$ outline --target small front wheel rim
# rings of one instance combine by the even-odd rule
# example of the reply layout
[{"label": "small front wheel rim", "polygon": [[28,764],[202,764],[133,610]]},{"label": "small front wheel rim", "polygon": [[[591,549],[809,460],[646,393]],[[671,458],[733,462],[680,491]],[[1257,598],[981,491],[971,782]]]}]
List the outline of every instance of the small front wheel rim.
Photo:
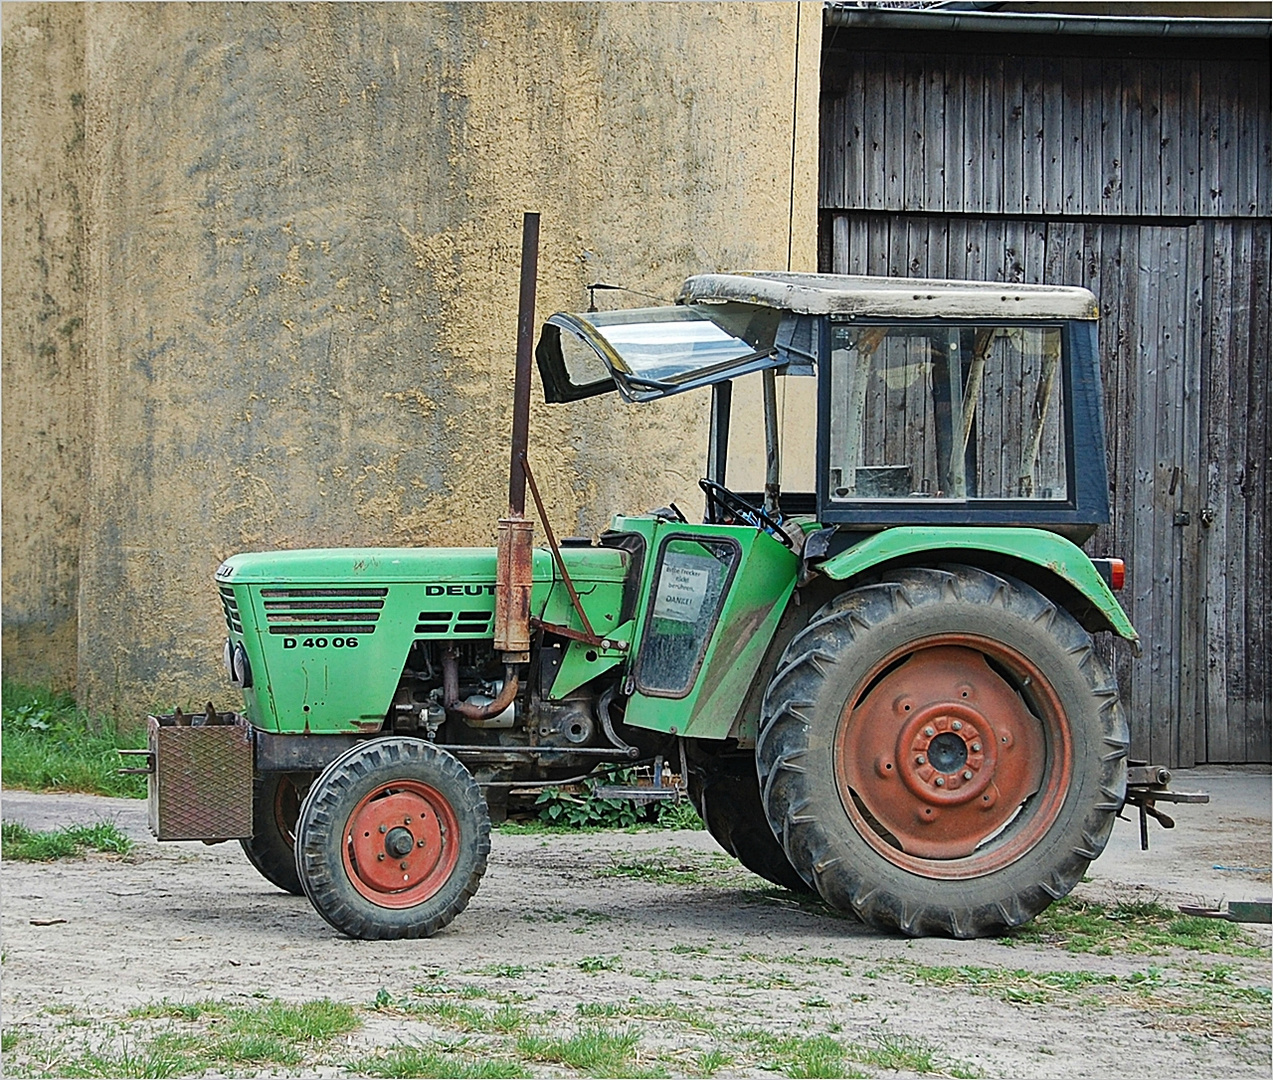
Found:
[{"label": "small front wheel rim", "polygon": [[1073,756],[1069,724],[1057,692],[1036,664],[1015,648],[978,634],[943,634],[916,641],[887,655],[860,680],[846,701],[836,733],[835,772],[842,805],[856,832],[888,862],[925,878],[960,879],[990,874],[1020,859],[1044,838],[1059,817],[1071,780]]},{"label": "small front wheel rim", "polygon": [[401,909],[416,906],[436,894],[452,874],[459,860],[460,840],[458,820],[449,800],[434,787],[417,781],[397,780],[379,785],[359,801],[347,819],[343,837],[344,868],[352,885],[362,897],[383,908]]}]

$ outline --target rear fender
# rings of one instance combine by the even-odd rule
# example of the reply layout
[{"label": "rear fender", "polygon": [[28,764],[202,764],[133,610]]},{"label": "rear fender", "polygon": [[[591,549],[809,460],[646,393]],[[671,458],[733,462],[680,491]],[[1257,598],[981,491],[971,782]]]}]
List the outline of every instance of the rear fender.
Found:
[{"label": "rear fender", "polygon": [[1115,596],[1082,549],[1061,536],[1040,529],[1022,528],[896,527],[879,532],[812,567],[834,581],[847,581],[890,564],[923,562],[927,565],[945,561],[963,562],[1016,576],[1068,609],[1088,631],[1108,630],[1127,640],[1139,656],[1141,640]]}]

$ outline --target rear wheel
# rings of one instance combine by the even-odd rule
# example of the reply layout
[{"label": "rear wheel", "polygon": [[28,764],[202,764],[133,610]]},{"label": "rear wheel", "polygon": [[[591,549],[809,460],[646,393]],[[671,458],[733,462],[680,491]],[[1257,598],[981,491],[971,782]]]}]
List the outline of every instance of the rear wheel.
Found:
[{"label": "rear wheel", "polygon": [[691,771],[688,788],[691,800],[709,832],[722,848],[754,873],[777,885],[795,892],[810,893],[812,889],[792,866],[770,827],[761,802],[754,756],[712,757]]},{"label": "rear wheel", "polygon": [[296,839],[296,867],[305,892],[320,915],[342,933],[365,940],[430,937],[462,911],[476,891],[485,870],[489,848],[489,817],[478,785],[457,758],[431,744],[417,739],[387,738],[361,744],[336,759],[313,784],[301,810]]},{"label": "rear wheel", "polygon": [[790,860],[832,905],[875,925],[917,935],[984,936],[1021,924],[1070,890],[1103,848],[1125,793],[1127,735],[1115,682],[1093,651],[1091,639],[1066,612],[1021,583],[966,566],[897,570],[885,581],[854,589],[826,605],[790,644],[766,695],[757,754],[765,811]]},{"label": "rear wheel", "polygon": [[262,773],[255,776],[253,790],[253,837],[239,841],[246,856],[257,871],[274,885],[294,895],[303,895],[303,888],[297,874],[294,850],[295,831],[302,801],[314,775],[307,773]]}]

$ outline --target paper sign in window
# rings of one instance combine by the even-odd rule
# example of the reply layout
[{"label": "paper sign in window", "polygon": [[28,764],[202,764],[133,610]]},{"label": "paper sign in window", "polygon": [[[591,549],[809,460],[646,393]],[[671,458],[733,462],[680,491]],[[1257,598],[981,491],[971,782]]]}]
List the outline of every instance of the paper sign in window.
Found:
[{"label": "paper sign in window", "polygon": [[708,592],[715,566],[715,560],[692,557],[668,554],[664,557],[653,612],[654,618],[689,623],[698,622]]}]

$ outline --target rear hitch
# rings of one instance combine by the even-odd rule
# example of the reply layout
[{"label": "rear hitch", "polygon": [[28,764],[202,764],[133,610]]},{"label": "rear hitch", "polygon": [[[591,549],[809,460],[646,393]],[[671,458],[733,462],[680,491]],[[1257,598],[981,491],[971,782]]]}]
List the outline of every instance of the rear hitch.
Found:
[{"label": "rear hitch", "polygon": [[1175,827],[1174,819],[1155,807],[1157,802],[1209,804],[1210,798],[1209,793],[1172,791],[1167,788],[1172,774],[1166,767],[1135,762],[1129,764],[1126,797],[1126,803],[1134,805],[1138,808],[1141,850],[1149,850],[1148,818],[1153,817],[1163,828],[1170,829]]}]

